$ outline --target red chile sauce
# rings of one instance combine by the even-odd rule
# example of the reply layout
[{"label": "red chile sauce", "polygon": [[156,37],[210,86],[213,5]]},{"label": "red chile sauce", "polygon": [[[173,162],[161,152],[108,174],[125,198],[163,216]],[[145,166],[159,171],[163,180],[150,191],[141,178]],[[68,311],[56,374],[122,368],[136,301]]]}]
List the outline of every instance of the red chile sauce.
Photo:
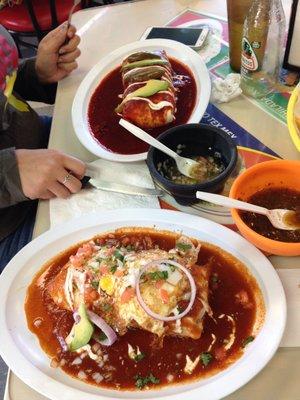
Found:
[{"label": "red chile sauce", "polygon": [[[120,118],[114,111],[121,100],[118,96],[124,92],[123,88],[120,67],[117,67],[104,78],[96,89],[91,98],[88,109],[88,119],[91,132],[97,142],[109,151],[121,154],[135,154],[144,152],[148,150],[149,145],[137,138],[119,125]],[[147,131],[151,136],[156,137],[166,130],[170,128],[187,122],[195,106],[197,90],[195,80],[190,70],[185,65],[174,59],[170,58],[173,69],[176,74],[186,76],[185,83],[180,89],[176,106],[177,108],[176,117],[175,121],[162,127],[152,129]],[[176,87],[176,80],[174,84]]]},{"label": "red chile sauce", "polygon": [[[162,348],[154,347],[154,335],[138,329],[133,329],[129,331],[110,347],[102,347],[103,352],[108,355],[108,365],[115,367],[110,381],[103,380],[98,386],[122,390],[135,390],[136,377],[139,373],[143,378],[151,373],[160,381],[159,385],[148,385],[155,388],[160,385],[168,385],[167,375],[171,374],[174,378],[173,383],[180,383],[198,379],[215,374],[229,365],[242,355],[246,340],[252,340],[253,330],[255,320],[259,320],[259,327],[264,320],[264,307],[261,293],[255,281],[247,272],[244,266],[236,259],[215,246],[203,243],[201,248],[198,260],[198,265],[204,265],[213,261],[210,282],[209,303],[213,312],[214,320],[206,315],[204,322],[204,328],[201,338],[197,340],[174,337],[165,337]],[[25,308],[29,329],[38,336],[40,344],[44,351],[58,363],[63,359],[65,363],[61,368],[67,373],[76,378],[79,371],[85,370],[86,376],[85,382],[96,385],[91,375],[96,372],[105,375],[104,371],[88,357],[84,358],[81,365],[71,365],[72,361],[78,357],[78,353],[63,352],[57,339],[55,331],[66,338],[73,324],[72,312],[59,309],[37,282],[44,270],[50,266],[50,270],[43,278],[46,282],[56,275],[61,268],[68,260],[69,256],[76,253],[78,245],[51,260],[36,276],[28,289]],[[212,360],[206,367],[200,362],[190,376],[183,372],[187,354],[193,361],[201,352],[206,352],[212,340],[211,333],[216,334],[216,341],[211,350]],[[175,246],[175,235],[169,233],[155,232],[151,231],[149,235],[155,244],[167,251]],[[236,325],[236,338],[230,350],[226,353],[223,347],[231,332],[231,323],[225,318],[217,318],[222,314],[228,314],[234,318]],[[128,357],[128,342],[134,347],[138,346],[145,356],[141,361],[135,362]],[[244,306],[236,299],[236,293],[247,292],[249,308]],[[134,241],[143,237],[136,233],[126,235]],[[42,319],[42,324],[37,326],[33,323],[38,319]]]},{"label": "red chile sauce", "polygon": [[300,191],[293,190],[286,188],[267,188],[259,191],[247,199],[247,202],[270,209],[286,209],[296,211],[296,215],[285,222],[294,224],[299,227],[297,230],[282,230],[274,227],[266,216],[265,216],[250,212],[241,212],[240,214],[243,221],[252,229],[256,232],[270,239],[283,242],[300,243]]}]

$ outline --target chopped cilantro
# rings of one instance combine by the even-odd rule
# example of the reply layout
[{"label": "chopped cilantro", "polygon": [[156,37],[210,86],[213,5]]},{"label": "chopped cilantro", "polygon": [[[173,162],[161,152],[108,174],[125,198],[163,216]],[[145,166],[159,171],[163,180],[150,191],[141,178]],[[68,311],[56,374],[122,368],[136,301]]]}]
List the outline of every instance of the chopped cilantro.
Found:
[{"label": "chopped cilantro", "polygon": [[99,283],[99,281],[95,280],[96,281],[92,281],[91,284],[94,289],[98,289]]},{"label": "chopped cilantro", "polygon": [[135,375],[135,381],[136,379],[135,385],[137,388],[141,390],[147,383],[145,380],[145,378],[141,378],[143,377],[137,375],[136,377]]},{"label": "chopped cilantro", "polygon": [[205,352],[201,353],[200,357],[202,364],[206,367],[211,361],[213,357],[209,352]]},{"label": "chopped cilantro", "polygon": [[110,269],[110,271],[113,275],[115,273],[117,269],[117,265],[112,266]]},{"label": "chopped cilantro", "polygon": [[247,346],[250,342],[254,341],[255,337],[253,336],[248,336],[247,338],[243,340],[242,345],[243,348]]},{"label": "chopped cilantro", "polygon": [[102,305],[102,310],[105,311],[109,311],[112,307],[110,304],[106,303]]},{"label": "chopped cilantro", "polygon": [[151,373],[150,373],[148,377],[149,381],[154,384],[156,384],[160,383],[160,380],[157,378]]},{"label": "chopped cilantro", "polygon": [[142,375],[137,375],[133,378],[137,381],[136,382],[135,384],[137,388],[141,390],[142,389],[149,383],[155,384],[159,384],[160,382],[161,381],[157,378],[151,373],[148,376],[144,377],[140,376]]},{"label": "chopped cilantro", "polygon": [[96,261],[100,263],[102,262],[104,258],[100,257],[98,257],[97,256]]},{"label": "chopped cilantro", "polygon": [[167,264],[167,265],[170,269],[173,273],[176,269],[176,266],[175,266],[171,264]]},{"label": "chopped cilantro", "polygon": [[191,245],[186,243],[179,242],[177,243],[176,244],[176,248],[178,248],[180,250],[185,252],[186,251],[191,249],[192,247]]},{"label": "chopped cilantro", "polygon": [[99,333],[98,337],[100,341],[103,341],[107,339],[107,337],[105,333],[104,332],[100,332],[102,333]]},{"label": "chopped cilantro", "polygon": [[212,282],[215,283],[215,284],[220,282],[220,281],[217,274],[215,272],[212,276]]},{"label": "chopped cilantro", "polygon": [[177,309],[180,315],[184,310],[186,309],[182,307],[178,305],[177,304]]},{"label": "chopped cilantro", "polygon": [[121,260],[119,261],[123,261],[124,259],[124,255],[119,251],[121,250],[116,249],[113,254],[115,258]]},{"label": "chopped cilantro", "polygon": [[166,271],[156,271],[154,272],[150,272],[148,275],[150,279],[155,280],[164,280],[168,279],[168,272]]},{"label": "chopped cilantro", "polygon": [[129,244],[126,248],[127,251],[131,251],[134,250],[134,246],[130,245]]},{"label": "chopped cilantro", "polygon": [[141,353],[143,352],[140,353],[135,355],[134,359],[136,362],[140,361],[145,357],[145,353]]}]

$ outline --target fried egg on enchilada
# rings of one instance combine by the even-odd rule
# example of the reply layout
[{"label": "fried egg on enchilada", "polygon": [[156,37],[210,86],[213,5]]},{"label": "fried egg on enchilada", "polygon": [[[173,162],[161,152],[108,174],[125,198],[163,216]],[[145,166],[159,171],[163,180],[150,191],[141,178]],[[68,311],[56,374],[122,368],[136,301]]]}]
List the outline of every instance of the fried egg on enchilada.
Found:
[{"label": "fried egg on enchilada", "polygon": [[[205,268],[195,265],[200,247],[195,247],[191,240],[185,237],[180,237],[177,241],[175,247],[168,251],[160,249],[152,249],[151,239],[147,237],[149,249],[141,250],[138,245],[133,248],[124,246],[118,241],[113,240],[103,246],[96,245],[94,241],[85,244],[78,249],[76,255],[71,257],[61,271],[53,280],[49,282],[46,288],[54,302],[60,307],[73,311],[79,308],[80,303],[84,303],[90,309],[101,316],[118,334],[123,335],[131,328],[138,328],[149,331],[159,336],[172,335],[200,338],[202,330],[202,319],[208,307],[208,288],[209,268]],[[167,260],[179,262],[194,272],[194,277],[198,292],[191,315],[182,318],[180,325],[156,320],[147,314],[138,301],[135,289],[137,277],[143,267],[149,263],[158,260]],[[141,284],[141,293],[144,300],[153,311],[165,317],[177,313],[181,303],[186,303],[190,295],[190,288],[186,277],[175,267],[165,264],[165,266],[153,267],[151,272],[145,274],[144,280]],[[109,312],[103,313],[103,309],[108,308]]]},{"label": "fried egg on enchilada", "polygon": [[28,288],[25,309],[29,329],[36,334],[44,351],[51,357],[51,367],[59,367],[73,377],[88,383],[111,389],[123,390],[149,389],[153,386],[184,382],[209,376],[219,372],[240,357],[245,346],[254,339],[264,321],[264,305],[262,295],[256,282],[242,263],[216,246],[170,232],[146,228],[120,228],[113,232],[100,235],[87,242],[76,245],[50,260],[37,275]]}]

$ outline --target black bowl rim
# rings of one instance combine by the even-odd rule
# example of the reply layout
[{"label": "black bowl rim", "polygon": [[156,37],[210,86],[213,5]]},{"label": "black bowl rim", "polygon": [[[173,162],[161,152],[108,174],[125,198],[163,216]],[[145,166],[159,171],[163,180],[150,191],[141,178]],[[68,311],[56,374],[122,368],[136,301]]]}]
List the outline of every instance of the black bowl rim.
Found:
[{"label": "black bowl rim", "polygon": [[[179,184],[175,183],[164,177],[159,173],[154,163],[153,159],[153,155],[154,151],[161,151],[151,146],[149,147],[147,158],[147,163],[151,173],[154,173],[155,177],[159,181],[163,184],[170,185],[168,186],[172,189],[178,188],[182,189],[197,190],[197,189],[210,187],[218,184],[224,179],[231,174],[237,162],[238,156],[237,146],[229,136],[225,132],[220,129],[207,124],[199,123],[193,123],[189,124],[183,124],[170,128],[159,135],[156,139],[160,141],[166,136],[176,131],[187,127],[191,129],[200,129],[209,130],[221,136],[227,143],[233,153],[232,157],[227,167],[218,175],[214,178],[197,184],[192,185],[184,184]],[[149,166],[149,162],[151,162],[151,167]]]}]

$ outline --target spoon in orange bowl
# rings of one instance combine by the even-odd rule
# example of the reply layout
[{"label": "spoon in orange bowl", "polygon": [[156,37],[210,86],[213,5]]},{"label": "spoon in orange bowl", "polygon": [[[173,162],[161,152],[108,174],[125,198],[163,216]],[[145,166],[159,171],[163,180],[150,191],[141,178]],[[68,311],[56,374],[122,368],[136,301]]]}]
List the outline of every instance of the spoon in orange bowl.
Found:
[{"label": "spoon in orange bowl", "polygon": [[270,210],[266,208],[224,196],[205,192],[197,191],[196,196],[198,199],[206,201],[226,207],[231,208],[235,208],[240,210],[252,212],[264,215],[268,218],[272,225],[276,228],[284,230],[295,230],[300,229],[300,212],[284,209],[276,209]]},{"label": "spoon in orange bowl", "polygon": [[191,178],[195,178],[197,172],[201,166],[198,162],[186,157],[182,157],[159,141],[140,128],[124,119],[120,119],[119,124],[134,135],[143,141],[147,143],[168,155],[175,160],[177,167],[181,174]]}]

